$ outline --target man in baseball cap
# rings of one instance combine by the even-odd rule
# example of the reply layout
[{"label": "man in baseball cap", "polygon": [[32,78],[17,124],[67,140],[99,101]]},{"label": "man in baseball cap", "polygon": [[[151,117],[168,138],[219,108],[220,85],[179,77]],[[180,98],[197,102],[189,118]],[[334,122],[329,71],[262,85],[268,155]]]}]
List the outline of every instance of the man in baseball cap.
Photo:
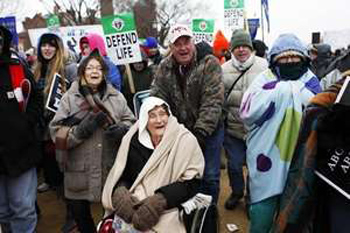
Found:
[{"label": "man in baseball cap", "polygon": [[223,137],[223,128],[220,119],[222,106],[224,98],[224,88],[222,80],[222,72],[221,67],[217,58],[210,54],[197,57],[197,52],[192,32],[187,25],[177,24],[170,28],[168,38],[171,55],[163,59],[158,67],[151,90],[151,95],[161,98],[167,102],[180,123],[184,124],[196,137],[204,155],[206,165],[202,184],[199,191],[212,196],[215,203],[219,193],[220,167],[220,154]]}]

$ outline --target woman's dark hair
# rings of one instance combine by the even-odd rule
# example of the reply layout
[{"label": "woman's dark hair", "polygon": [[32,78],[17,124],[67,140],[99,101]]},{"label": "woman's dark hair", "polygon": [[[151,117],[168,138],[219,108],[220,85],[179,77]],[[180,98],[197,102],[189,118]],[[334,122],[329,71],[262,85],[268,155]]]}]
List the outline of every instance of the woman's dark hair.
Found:
[{"label": "woman's dark hair", "polygon": [[79,79],[82,79],[84,76],[86,67],[90,60],[95,59],[99,62],[102,68],[102,72],[104,77],[107,75],[108,71],[108,67],[103,58],[99,53],[97,49],[96,49],[92,51],[89,56],[84,59],[83,59],[78,68],[78,75]]}]

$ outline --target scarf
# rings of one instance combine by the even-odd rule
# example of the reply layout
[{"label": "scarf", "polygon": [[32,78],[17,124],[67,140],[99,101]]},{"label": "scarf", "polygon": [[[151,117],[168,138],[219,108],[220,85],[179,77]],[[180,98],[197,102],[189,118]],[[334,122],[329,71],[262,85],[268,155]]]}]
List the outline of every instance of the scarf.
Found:
[{"label": "scarf", "polygon": [[72,115],[67,118],[62,120],[61,124],[64,125],[57,132],[55,141],[56,143],[56,158],[59,164],[61,170],[64,171],[68,156],[67,149],[68,151],[67,143],[68,135],[70,130],[72,126],[77,125],[87,116],[90,112],[97,113],[101,111],[107,114],[107,118],[108,126],[115,124],[112,116],[108,109],[105,107],[103,103],[99,97],[99,93],[92,94],[91,89],[82,81],[80,84],[79,90],[86,100],[79,106],[80,110],[76,114]]},{"label": "scarf", "polygon": [[29,97],[31,90],[31,83],[25,77],[24,69],[22,65],[19,63],[15,63],[17,64],[10,64],[9,67],[14,96],[15,97],[17,101],[19,106],[19,110],[22,112],[25,112],[29,98]]},{"label": "scarf", "polygon": [[253,65],[255,59],[255,55],[253,54],[251,54],[249,58],[244,62],[243,63],[239,61],[234,57],[236,56],[232,56],[232,63],[233,67],[240,71],[243,71],[247,69]]}]

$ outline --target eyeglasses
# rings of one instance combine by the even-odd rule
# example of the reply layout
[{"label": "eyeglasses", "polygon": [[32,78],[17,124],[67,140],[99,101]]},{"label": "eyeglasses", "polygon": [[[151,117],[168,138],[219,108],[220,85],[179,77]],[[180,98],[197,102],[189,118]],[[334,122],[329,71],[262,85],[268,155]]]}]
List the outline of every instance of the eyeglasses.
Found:
[{"label": "eyeglasses", "polygon": [[86,69],[86,71],[91,71],[95,70],[101,72],[103,71],[102,67],[100,66],[95,67],[91,66],[87,66]]}]

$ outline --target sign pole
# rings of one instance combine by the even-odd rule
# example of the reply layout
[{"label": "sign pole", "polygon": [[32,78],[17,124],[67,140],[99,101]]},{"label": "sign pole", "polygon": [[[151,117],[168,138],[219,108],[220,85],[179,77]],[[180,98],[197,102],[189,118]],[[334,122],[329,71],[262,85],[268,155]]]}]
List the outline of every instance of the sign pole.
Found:
[{"label": "sign pole", "polygon": [[125,64],[127,74],[130,90],[130,91],[133,95],[136,91],[135,90],[135,88],[132,75],[130,67],[130,64]]},{"label": "sign pole", "polygon": [[261,23],[262,37],[262,41],[265,42],[264,37],[264,22],[263,7],[261,3]]}]

